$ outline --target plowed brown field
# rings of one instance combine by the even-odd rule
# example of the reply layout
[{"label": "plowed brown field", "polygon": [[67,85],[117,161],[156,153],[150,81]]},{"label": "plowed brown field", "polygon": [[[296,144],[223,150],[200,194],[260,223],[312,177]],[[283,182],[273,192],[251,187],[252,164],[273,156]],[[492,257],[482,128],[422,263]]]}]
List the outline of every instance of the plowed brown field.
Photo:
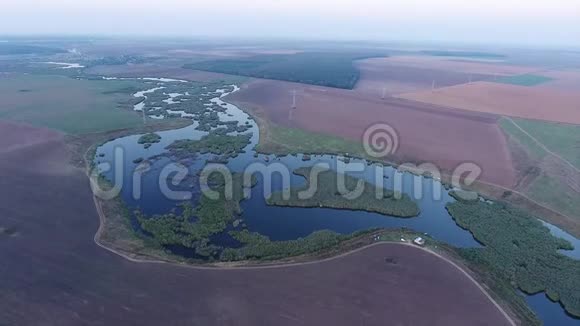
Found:
[{"label": "plowed brown field", "polygon": [[[497,122],[498,116],[492,114],[461,111],[399,99],[371,97],[356,92],[267,80],[257,80],[246,85],[230,99],[248,109],[259,108],[268,120],[278,125],[303,129],[309,131],[338,136],[351,140],[362,142],[362,136],[367,128],[376,123],[384,122],[395,128],[398,133],[400,147],[396,154],[399,162],[432,162],[447,173],[463,162],[474,162],[483,169],[481,180],[510,188],[516,180],[505,138]],[[297,90],[297,108],[290,114],[293,90]]]},{"label": "plowed brown field", "polygon": [[541,87],[529,87],[487,82],[478,82],[474,83],[438,89],[434,91],[426,91],[404,94],[399,96],[406,99],[432,104],[472,111],[525,118],[568,123],[580,124],[580,93],[553,90]]},{"label": "plowed brown field", "polygon": [[370,96],[380,97],[383,93],[387,95],[391,95],[430,89],[434,86],[438,88],[443,87],[467,83],[470,81],[491,80],[494,76],[483,73],[477,73],[439,69],[434,65],[428,65],[425,67],[415,67],[402,65],[389,58],[374,58],[360,61],[355,64],[361,73],[359,81],[355,88],[356,91],[368,94]]}]

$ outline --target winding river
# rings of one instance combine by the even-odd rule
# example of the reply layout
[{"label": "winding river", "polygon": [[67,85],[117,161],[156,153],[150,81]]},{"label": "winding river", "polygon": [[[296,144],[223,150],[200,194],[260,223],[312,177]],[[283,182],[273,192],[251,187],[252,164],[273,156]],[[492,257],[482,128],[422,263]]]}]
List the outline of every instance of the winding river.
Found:
[{"label": "winding river", "polygon": [[[345,234],[377,227],[386,228],[410,228],[457,247],[477,247],[481,246],[470,233],[457,225],[445,209],[445,205],[454,200],[438,180],[402,173],[403,192],[415,199],[421,210],[420,216],[413,218],[397,218],[366,212],[339,210],[320,208],[296,208],[268,206],[265,202],[264,180],[259,176],[257,186],[252,189],[252,196],[241,203],[243,210],[241,218],[249,230],[258,232],[269,237],[273,240],[289,240],[306,236],[315,231],[326,229]],[[190,126],[174,130],[157,132],[161,137],[161,141],[147,148],[138,143],[139,135],[133,135],[113,140],[99,147],[96,153],[96,162],[102,169],[106,163],[113,164],[116,150],[121,148],[123,152],[122,164],[124,171],[122,177],[123,185],[121,194],[128,207],[139,208],[148,215],[166,213],[176,206],[176,201],[168,199],[161,192],[158,182],[160,171],[171,161],[166,156],[152,161],[151,169],[143,175],[141,198],[135,199],[133,184],[133,172],[138,164],[133,161],[139,158],[148,158],[165,153],[166,147],[175,141],[184,139],[197,140],[208,133],[196,130],[197,122]],[[386,188],[393,189],[393,181],[399,172],[391,167],[379,167],[361,160],[352,159],[348,164],[335,156],[325,155],[312,156],[309,160],[304,160],[302,155],[280,157],[257,154],[253,149],[259,141],[258,126],[250,116],[234,105],[224,102],[223,98],[229,94],[226,90],[218,90],[219,97],[212,98],[209,102],[227,109],[219,114],[221,121],[237,121],[242,125],[250,125],[251,140],[244,153],[228,161],[227,167],[234,172],[241,172],[252,163],[274,164],[279,162],[292,171],[300,167],[307,167],[319,163],[328,163],[334,170],[339,166],[350,168],[362,163],[366,167],[363,172],[349,173],[354,176],[363,178],[375,184],[375,172],[381,168],[385,176],[382,180]],[[527,301],[545,325],[578,325],[579,321],[567,315],[559,305],[548,300],[544,294],[526,297]],[[575,250],[562,253],[580,260],[580,241],[554,226],[547,224],[554,235],[564,238],[574,244]],[[201,170],[210,156],[199,155],[193,159],[184,162],[192,173]],[[290,179],[292,186],[303,185],[306,179],[292,174]],[[271,182],[273,190],[282,190],[282,178],[274,177]],[[419,198],[415,198],[414,192],[417,179],[424,194]],[[102,171],[104,176],[111,181],[115,179],[115,171]],[[190,187],[195,202],[201,192],[196,187]],[[168,101],[172,101],[179,94],[168,94]],[[144,91],[134,95],[138,97],[145,97],[148,91]],[[172,80],[168,79],[156,79],[161,83]],[[143,110],[142,102],[134,109]],[[438,191],[442,194],[440,199],[435,198]],[[233,86],[233,91],[240,89]],[[184,111],[182,116],[187,117]]]}]

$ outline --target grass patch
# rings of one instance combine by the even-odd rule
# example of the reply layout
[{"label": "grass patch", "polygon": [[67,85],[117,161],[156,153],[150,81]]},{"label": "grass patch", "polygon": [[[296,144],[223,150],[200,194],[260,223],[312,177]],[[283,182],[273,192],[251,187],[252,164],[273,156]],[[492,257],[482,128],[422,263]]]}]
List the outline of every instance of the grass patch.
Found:
[{"label": "grass patch", "polygon": [[552,78],[539,75],[529,74],[523,74],[521,75],[509,76],[498,78],[495,82],[499,83],[530,87],[542,84],[553,80]]},{"label": "grass patch", "polygon": [[[0,119],[12,120],[62,131],[66,133],[75,134],[98,132],[120,129],[137,127],[142,124],[142,118],[138,115],[131,111],[118,109],[119,104],[130,99],[130,94],[110,93],[131,86],[136,87],[136,82],[130,81],[79,80],[62,76],[14,74],[0,80]],[[21,92],[24,88],[28,92]]]},{"label": "grass patch", "polygon": [[542,173],[539,177],[534,180],[529,187],[526,192],[531,198],[550,207],[554,207],[559,212],[571,217],[578,216],[580,211],[580,194],[576,192],[563,182],[544,173]]},{"label": "grass patch", "polygon": [[[336,171],[325,171],[319,170],[316,167],[312,168],[301,168],[294,171],[295,174],[303,176],[307,179],[307,185],[297,189],[291,189],[289,199],[284,199],[283,192],[275,192],[266,200],[269,205],[292,207],[307,207],[312,208],[321,207],[348,210],[366,211],[390,216],[405,217],[412,217],[417,216],[420,212],[418,205],[405,194],[396,194],[392,191],[387,189],[382,189],[382,195],[377,199],[377,187],[374,185],[359,179],[350,176],[338,174]],[[363,190],[360,195],[352,199],[346,198],[339,192],[338,183],[339,177],[344,177],[344,184],[349,191],[357,189],[358,185],[361,185]],[[300,198],[300,193],[309,189],[311,184],[317,184],[317,190],[304,199]]]},{"label": "grass patch", "polygon": [[[580,169],[580,126],[531,120],[514,118],[513,120],[523,129],[543,144],[553,152],[564,158],[576,167]],[[518,139],[522,138],[520,134]],[[507,124],[511,124],[508,120]],[[502,128],[504,125],[502,121]],[[525,134],[524,136],[529,139]]]},{"label": "grass patch", "polygon": [[259,55],[248,58],[215,60],[199,62],[185,65],[184,68],[245,76],[288,81],[339,88],[352,89],[359,80],[360,74],[353,64],[354,60],[372,57],[384,57],[386,54],[353,52],[333,53],[321,53],[302,53],[287,55]]},{"label": "grass patch", "polygon": [[[569,125],[522,119],[513,119],[519,126],[534,137],[551,151],[562,157],[576,167],[580,168],[580,130],[580,126]],[[566,183],[568,176],[557,176],[562,171],[542,171],[529,185],[524,191],[530,198],[551,208],[567,216],[576,217],[580,211],[580,194],[573,189]],[[503,119],[499,122],[503,130],[523,147],[532,160],[540,162],[550,154],[507,119]],[[562,161],[562,165],[567,166]]]},{"label": "grass patch", "polygon": [[569,313],[575,316],[580,316],[580,277],[580,261],[568,257],[558,252],[562,249],[573,249],[571,244],[564,240],[553,236],[548,228],[543,225],[538,219],[522,211],[501,203],[495,203],[491,204],[478,201],[458,201],[447,205],[448,210],[456,222],[462,227],[470,231],[478,241],[484,244],[486,248],[460,249],[463,257],[472,263],[486,267],[500,278],[513,283],[524,292],[531,294],[546,292],[552,300],[560,302]]},{"label": "grass patch", "polygon": [[[347,140],[342,138],[323,134],[310,132],[295,128],[289,128],[283,127],[267,122],[265,137],[260,137],[260,142],[256,149],[259,152],[267,154],[285,155],[300,154],[332,154],[365,157],[367,156],[361,143]],[[262,132],[264,123],[259,126]]]},{"label": "grass patch", "polygon": [[527,135],[515,126],[512,122],[505,118],[500,119],[500,125],[503,130],[510,136],[514,138],[520,144],[525,147],[526,151],[533,159],[538,160],[542,159],[547,154],[546,151],[535,142]]}]

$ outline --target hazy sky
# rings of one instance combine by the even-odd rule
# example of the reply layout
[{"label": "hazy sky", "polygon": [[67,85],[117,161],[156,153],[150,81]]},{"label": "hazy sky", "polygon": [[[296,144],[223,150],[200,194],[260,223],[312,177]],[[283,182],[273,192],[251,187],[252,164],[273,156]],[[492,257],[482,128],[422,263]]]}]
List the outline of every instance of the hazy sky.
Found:
[{"label": "hazy sky", "polygon": [[436,41],[454,41],[557,45],[564,44],[580,47],[580,0],[403,0],[399,1],[375,0],[167,0],[159,1],[133,0],[4,0],[0,7],[0,34],[95,34],[120,35],[219,36],[264,37],[387,40]]}]

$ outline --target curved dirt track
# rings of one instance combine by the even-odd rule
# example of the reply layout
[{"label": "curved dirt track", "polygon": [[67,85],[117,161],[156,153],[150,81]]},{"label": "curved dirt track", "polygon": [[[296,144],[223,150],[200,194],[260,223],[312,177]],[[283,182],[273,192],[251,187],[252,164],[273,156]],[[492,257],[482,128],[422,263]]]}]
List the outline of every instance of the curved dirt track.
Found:
[{"label": "curved dirt track", "polygon": [[[134,263],[96,246],[92,238],[100,225],[86,177],[82,171],[71,169],[56,170],[42,166],[66,166],[68,161],[62,138],[47,131],[45,142],[0,154],[0,227],[13,229],[14,235],[0,233],[0,320],[8,325],[382,325],[471,325],[510,325],[505,317],[477,286],[459,270],[443,260],[427,252],[408,246],[381,244],[337,258],[317,263],[266,269],[224,270],[195,269],[165,264],[144,264]],[[28,130],[22,128],[19,140],[27,140]],[[0,137],[5,129],[7,124],[0,122]]]}]

